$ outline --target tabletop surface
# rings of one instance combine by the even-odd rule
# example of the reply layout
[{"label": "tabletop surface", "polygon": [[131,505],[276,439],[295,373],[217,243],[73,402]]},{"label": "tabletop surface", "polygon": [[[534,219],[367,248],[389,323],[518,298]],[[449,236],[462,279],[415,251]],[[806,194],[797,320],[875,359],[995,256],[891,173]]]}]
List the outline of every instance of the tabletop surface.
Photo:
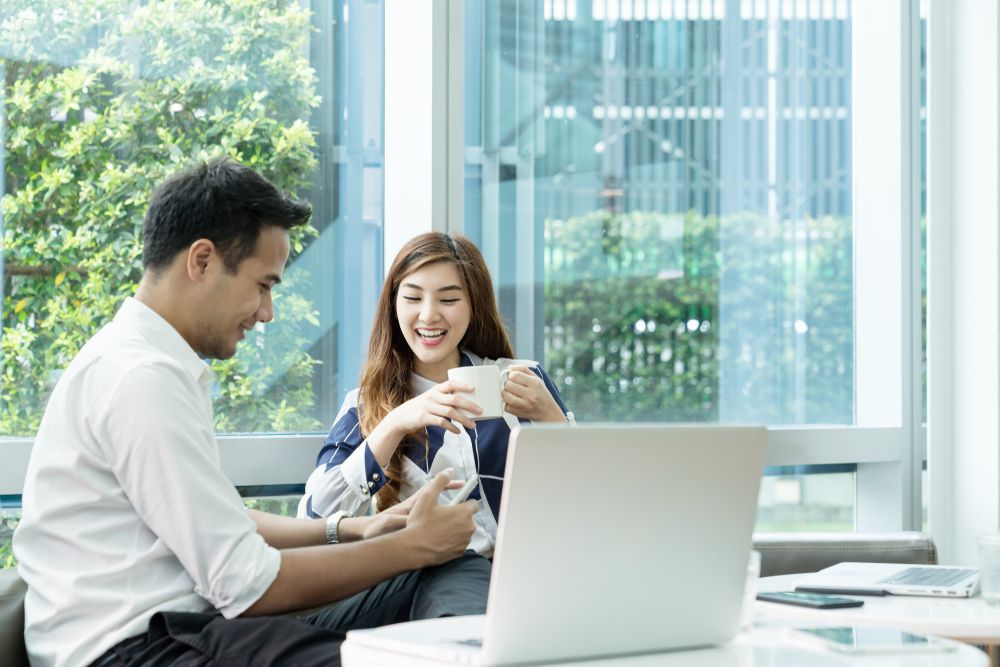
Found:
[{"label": "tabletop surface", "polygon": [[[727,645],[711,648],[602,659],[571,663],[545,663],[551,667],[570,664],[589,667],[799,667],[806,665],[814,667],[985,667],[989,664],[986,654],[972,646],[945,640],[946,650],[911,653],[849,655],[818,647],[800,639],[790,630],[764,626],[742,634]],[[341,655],[343,667],[438,667],[452,663],[400,654],[392,651],[379,650],[358,644],[349,638],[342,646]]]},{"label": "tabletop surface", "polygon": [[[755,622],[778,622],[787,623],[806,622],[818,625],[879,624],[897,627],[914,632],[933,634],[974,643],[989,644],[1000,644],[1000,608],[988,606],[978,595],[971,598],[956,598],[909,596],[851,596],[865,601],[862,607],[835,609],[812,609],[784,604],[759,601],[755,603]],[[800,574],[760,578],[758,585],[758,592],[792,591]]]}]

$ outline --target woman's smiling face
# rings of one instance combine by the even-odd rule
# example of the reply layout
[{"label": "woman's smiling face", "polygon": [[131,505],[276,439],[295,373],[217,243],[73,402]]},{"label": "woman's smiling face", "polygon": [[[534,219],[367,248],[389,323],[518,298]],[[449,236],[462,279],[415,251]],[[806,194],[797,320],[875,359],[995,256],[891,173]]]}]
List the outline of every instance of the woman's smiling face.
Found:
[{"label": "woman's smiling face", "polygon": [[460,359],[458,345],[465,335],[471,321],[471,308],[466,287],[456,265],[449,262],[436,262],[424,266],[405,277],[401,283],[396,296],[395,309],[401,332],[415,357],[414,372],[435,382],[444,382],[447,378],[447,370],[458,366]]}]

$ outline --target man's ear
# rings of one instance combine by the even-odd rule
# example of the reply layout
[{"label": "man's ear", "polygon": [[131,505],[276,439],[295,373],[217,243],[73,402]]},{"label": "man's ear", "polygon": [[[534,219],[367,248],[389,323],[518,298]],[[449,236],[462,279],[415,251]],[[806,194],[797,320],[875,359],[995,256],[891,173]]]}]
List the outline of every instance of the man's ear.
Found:
[{"label": "man's ear", "polygon": [[187,259],[186,266],[188,276],[193,281],[198,282],[202,281],[211,262],[217,259],[216,247],[212,241],[204,238],[197,240],[189,246],[186,259]]}]

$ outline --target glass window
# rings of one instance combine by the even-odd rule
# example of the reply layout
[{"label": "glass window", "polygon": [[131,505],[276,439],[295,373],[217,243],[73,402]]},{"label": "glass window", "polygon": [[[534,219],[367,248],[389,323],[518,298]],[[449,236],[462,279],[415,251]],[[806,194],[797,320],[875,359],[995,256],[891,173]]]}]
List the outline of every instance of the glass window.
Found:
[{"label": "glass window", "polygon": [[331,423],[343,394],[356,383],[381,273],[382,169],[382,3],[253,0],[209,2],[134,3],[130,0],[5,0],[0,7],[0,66],[4,74],[0,108],[2,224],[2,333],[0,343],[0,435],[33,435],[53,383],[81,346],[134,289],[141,275],[141,223],[152,185],[182,166],[218,154],[230,154],[314,205],[312,228],[296,235],[286,279],[275,295],[276,321],[251,335],[233,359],[214,363],[216,427],[220,433],[322,431]]},{"label": "glass window", "polygon": [[[464,231],[481,245],[499,286],[501,308],[514,333],[517,355],[543,361],[579,420],[752,422],[776,425],[855,425],[854,267],[852,201],[852,5],[849,0],[806,2],[575,0],[496,1],[465,0],[465,146]],[[762,490],[759,528],[853,528],[855,466],[771,470]]]},{"label": "glass window", "polygon": [[844,500],[853,498],[855,485],[855,465],[842,465],[814,466],[783,466],[772,468],[762,481],[755,529],[761,531],[786,531],[803,530],[836,532],[854,530],[854,511],[853,504]]},{"label": "glass window", "polygon": [[465,231],[482,245],[499,280],[501,301],[516,334],[518,354],[543,359],[580,419],[712,421],[782,424],[852,424],[854,420],[851,179],[851,20],[849,2],[806,3],[573,1],[487,2],[466,1],[466,152]]}]

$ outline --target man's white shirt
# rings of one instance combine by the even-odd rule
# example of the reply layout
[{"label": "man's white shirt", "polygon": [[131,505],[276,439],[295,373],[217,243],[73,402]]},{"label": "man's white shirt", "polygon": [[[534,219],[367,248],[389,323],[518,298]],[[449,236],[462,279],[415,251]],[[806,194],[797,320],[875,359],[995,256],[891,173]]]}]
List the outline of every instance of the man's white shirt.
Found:
[{"label": "man's white shirt", "polygon": [[277,577],[281,554],[264,543],[235,489],[220,468],[209,389],[212,372],[174,328],[146,305],[130,297],[114,318],[87,343],[63,374],[53,392],[34,443],[23,493],[23,515],[12,542],[20,573],[30,586],[25,601],[25,638],[33,667],[87,665],[119,641],[146,632],[150,616],[159,611],[219,611],[228,619],[239,615],[259,599]]}]

